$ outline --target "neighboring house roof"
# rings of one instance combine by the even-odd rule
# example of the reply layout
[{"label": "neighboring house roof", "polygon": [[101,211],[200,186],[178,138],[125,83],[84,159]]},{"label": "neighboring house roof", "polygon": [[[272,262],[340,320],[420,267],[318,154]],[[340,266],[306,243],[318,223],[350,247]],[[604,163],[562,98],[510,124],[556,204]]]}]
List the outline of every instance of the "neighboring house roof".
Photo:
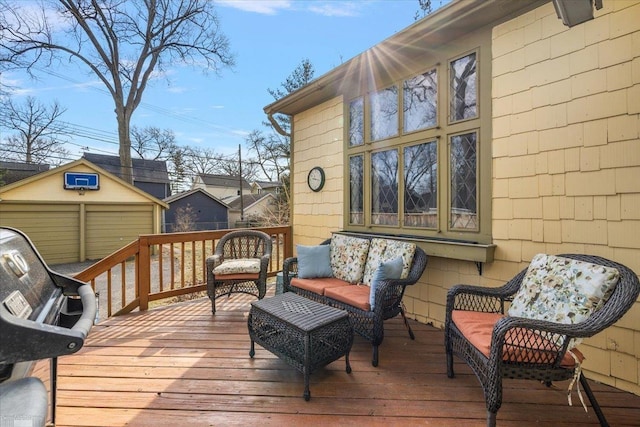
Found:
[{"label": "neighboring house roof", "polygon": [[[208,174],[200,173],[199,176],[202,181],[206,186],[210,186],[230,188],[239,187],[239,177],[237,176]],[[243,188],[247,189],[251,188],[250,184],[243,178],[242,181]]]},{"label": "neighboring house roof", "polygon": [[50,165],[46,164],[23,163],[19,162],[14,162],[0,161],[0,171],[5,172],[0,179],[0,181],[4,183],[3,185],[7,185],[46,171],[50,169]]},{"label": "neighboring house roof", "polygon": [[170,204],[176,201],[190,196],[197,193],[201,193],[206,196],[215,201],[229,208],[228,204],[214,196],[208,192],[200,188],[196,189],[185,191],[178,193],[163,199],[164,202]]},{"label": "neighboring house roof", "polygon": [[254,181],[254,185],[264,190],[267,190],[274,189],[282,187],[282,183],[281,182],[263,181]]},{"label": "neighboring house roof", "polygon": [[485,0],[483,1],[453,1],[403,30],[398,32],[359,55],[347,61],[292,93],[264,107],[265,112],[269,117],[276,113],[294,115],[345,93],[349,94],[350,88],[370,87],[374,91],[378,82],[388,82],[408,77],[409,70],[420,68],[414,64],[423,57],[421,51],[428,55],[432,46],[445,44],[452,40],[504,17],[520,15],[549,1],[547,0]]},{"label": "neighboring house roof", "polygon": [[[169,184],[170,182],[166,165],[166,161],[141,159],[132,158],[133,176],[134,181],[143,182],[147,182]],[[119,156],[115,156],[89,153],[84,153],[82,157],[103,169],[119,177],[121,176],[120,169],[120,160]]]},{"label": "neighboring house roof", "polygon": [[116,181],[130,190],[160,205],[164,208],[168,209],[169,205],[144,191],[126,182],[117,176],[85,159],[80,159],[60,166],[41,173],[37,175],[34,175],[11,184],[0,187],[0,194],[8,192],[12,190],[50,176],[71,170],[81,165],[83,165],[99,173],[103,174]]},{"label": "neighboring house roof", "polygon": [[[264,198],[270,197],[276,200],[275,196],[269,192],[265,194],[249,194],[242,196],[242,202],[244,210],[250,209],[255,205],[261,202]],[[233,199],[229,198],[225,199],[225,200],[229,207],[235,210],[239,210],[241,206],[241,200],[240,196],[235,196]]]}]

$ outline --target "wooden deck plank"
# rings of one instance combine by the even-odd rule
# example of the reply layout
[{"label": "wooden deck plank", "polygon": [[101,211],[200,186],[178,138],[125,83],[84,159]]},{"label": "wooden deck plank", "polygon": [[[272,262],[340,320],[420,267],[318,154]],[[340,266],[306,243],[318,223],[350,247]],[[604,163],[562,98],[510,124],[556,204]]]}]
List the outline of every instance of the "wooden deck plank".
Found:
[{"label": "wooden deck plank", "polygon": [[[248,357],[250,343],[246,323],[250,297],[235,296],[226,301],[219,301],[217,314],[212,316],[208,300],[197,300],[106,320],[95,327],[80,353],[59,358],[57,426],[226,426],[258,424],[262,426],[355,425],[390,426],[403,425],[473,426],[484,425],[486,413],[482,391],[476,378],[465,364],[456,361],[456,378],[447,379],[442,330],[412,321],[416,341],[410,340],[402,322],[398,318],[387,322],[378,368],[371,366],[371,345],[357,336],[350,357],[352,373],[346,374],[343,358],[311,374],[311,401],[302,399],[303,375],[257,345],[254,359]],[[599,425],[591,407],[586,414],[574,394],[574,406],[569,408],[566,398],[566,383],[555,384],[550,388],[531,381],[505,381],[503,406],[498,413],[498,425],[503,426],[552,425],[556,426]],[[640,414],[640,397],[601,384],[591,383],[611,426],[637,425]]]}]

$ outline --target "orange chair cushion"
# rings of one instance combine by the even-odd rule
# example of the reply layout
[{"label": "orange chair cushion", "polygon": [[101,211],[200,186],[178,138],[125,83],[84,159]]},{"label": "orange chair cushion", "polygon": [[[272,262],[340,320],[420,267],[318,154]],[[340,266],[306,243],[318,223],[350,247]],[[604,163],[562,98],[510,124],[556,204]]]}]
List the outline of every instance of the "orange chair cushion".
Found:
[{"label": "orange chair cushion", "polygon": [[325,295],[326,289],[338,287],[350,286],[350,284],[340,279],[331,277],[329,278],[319,278],[303,279],[296,277],[291,279],[291,285],[320,295]]},{"label": "orange chair cushion", "polygon": [[365,311],[370,311],[371,309],[369,298],[369,294],[370,290],[369,286],[361,285],[350,285],[339,287],[329,288],[325,289],[325,296],[361,309]]},{"label": "orange chair cushion", "polygon": [[[505,340],[503,360],[515,362],[548,363],[553,362],[557,346],[551,341],[530,330],[516,327],[514,334],[508,334]],[[504,315],[497,313],[489,313],[458,310],[453,310],[452,319],[458,329],[470,343],[487,357],[489,357],[492,334],[494,326]],[[568,351],[564,356],[560,366],[567,368],[573,368],[576,362]],[[571,350],[581,363],[585,356],[575,348]],[[514,345],[517,342],[528,342],[527,348]]]},{"label": "orange chair cushion", "polygon": [[215,274],[214,276],[215,280],[219,281],[232,280],[259,280],[259,274],[251,273],[238,273],[236,274]]}]

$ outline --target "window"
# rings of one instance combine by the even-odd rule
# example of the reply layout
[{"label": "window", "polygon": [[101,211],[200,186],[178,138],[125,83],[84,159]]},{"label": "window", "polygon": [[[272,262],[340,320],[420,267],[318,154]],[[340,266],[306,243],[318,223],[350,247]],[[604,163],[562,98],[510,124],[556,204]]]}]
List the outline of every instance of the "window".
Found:
[{"label": "window", "polygon": [[437,228],[437,201],[438,197],[437,178],[437,145],[435,141],[404,147],[404,225],[410,227]]},{"label": "window", "polygon": [[358,146],[364,144],[364,100],[361,96],[350,103],[349,114],[349,137],[348,141],[350,146]]},{"label": "window", "polygon": [[403,85],[403,96],[404,122],[403,131],[406,133],[435,126],[437,123],[437,74],[436,70],[432,70],[405,81]]},{"label": "window", "polygon": [[363,204],[364,184],[363,178],[364,166],[364,155],[358,155],[350,157],[349,162],[350,202],[350,210],[349,223],[353,224],[364,225],[364,208]]},{"label": "window", "polygon": [[456,229],[467,229],[476,230],[478,226],[477,221],[477,185],[476,176],[477,168],[476,153],[477,149],[476,144],[477,137],[475,132],[451,137],[450,152],[451,190],[450,223],[450,227]]},{"label": "window", "polygon": [[[485,203],[479,198],[481,181],[490,186],[490,166],[481,170],[480,162],[490,162],[490,150],[482,148],[490,139],[490,117],[480,117],[479,95],[478,50],[461,55],[451,55],[440,60],[436,66],[425,69],[394,83],[364,94],[358,94],[348,103],[347,146],[349,189],[348,199],[347,228],[356,231],[402,234],[478,242],[490,243],[490,216],[487,211],[484,223],[482,208],[490,209],[490,199]],[[449,83],[442,86],[440,79]]]},{"label": "window", "polygon": [[396,149],[373,153],[371,156],[371,203],[372,207],[371,212],[371,224],[378,225],[394,226],[398,225],[398,153]]},{"label": "window", "polygon": [[371,128],[371,139],[375,141],[385,139],[397,135],[398,131],[398,104],[397,87],[393,86],[374,93],[370,94]]},{"label": "window", "polygon": [[451,62],[450,69],[450,92],[451,96],[450,105],[450,121],[452,122],[477,117],[477,95],[476,72],[476,54],[473,53]]}]

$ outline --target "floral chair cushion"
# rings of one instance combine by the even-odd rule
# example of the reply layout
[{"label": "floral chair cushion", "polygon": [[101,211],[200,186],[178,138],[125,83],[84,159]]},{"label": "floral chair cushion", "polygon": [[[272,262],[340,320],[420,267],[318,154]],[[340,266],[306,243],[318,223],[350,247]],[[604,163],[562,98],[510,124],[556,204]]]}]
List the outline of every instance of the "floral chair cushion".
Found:
[{"label": "floral chair cushion", "polygon": [[245,259],[243,258],[239,258],[237,259],[232,259],[223,261],[222,263],[213,269],[213,275],[223,275],[247,273],[260,273],[260,259],[252,258]]},{"label": "floral chair cushion", "polygon": [[362,280],[366,260],[369,249],[369,240],[340,234],[333,234],[330,245],[330,262],[333,273],[333,277],[335,277],[353,284],[360,283]]},{"label": "floral chair cushion", "polygon": [[[520,288],[516,294],[508,312],[509,316],[514,316],[566,324],[574,324],[583,321],[599,308],[612,292],[619,279],[619,273],[617,269],[552,255],[538,254],[532,260],[524,277]],[[562,344],[563,336],[551,337],[558,345]],[[569,345],[570,349],[578,345],[582,340],[575,339]]]}]

